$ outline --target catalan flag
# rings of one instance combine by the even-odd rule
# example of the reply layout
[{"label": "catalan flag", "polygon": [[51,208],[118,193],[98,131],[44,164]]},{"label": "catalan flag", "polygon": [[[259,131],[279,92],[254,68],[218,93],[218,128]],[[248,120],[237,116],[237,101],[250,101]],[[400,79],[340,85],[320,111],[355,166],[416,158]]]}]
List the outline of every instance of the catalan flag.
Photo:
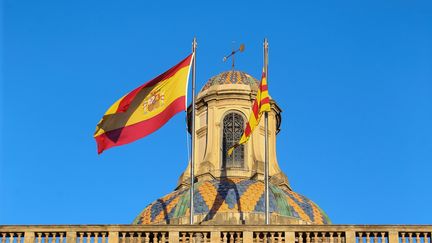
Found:
[{"label": "catalan flag", "polygon": [[265,112],[270,111],[270,100],[268,92],[267,80],[266,77],[265,72],[263,72],[257,95],[254,101],[248,123],[247,123],[243,134],[239,141],[232,147],[227,151],[230,156],[236,147],[247,142],[256,126],[258,126],[261,116]]},{"label": "catalan flag", "polygon": [[97,125],[94,137],[97,143],[98,151],[99,154],[109,148],[129,143],[144,137],[160,128],[172,117],[179,112],[186,110],[186,100],[187,86],[190,69],[193,58],[193,53],[179,63],[167,71],[130,92],[115,102],[106,112],[103,117]]}]

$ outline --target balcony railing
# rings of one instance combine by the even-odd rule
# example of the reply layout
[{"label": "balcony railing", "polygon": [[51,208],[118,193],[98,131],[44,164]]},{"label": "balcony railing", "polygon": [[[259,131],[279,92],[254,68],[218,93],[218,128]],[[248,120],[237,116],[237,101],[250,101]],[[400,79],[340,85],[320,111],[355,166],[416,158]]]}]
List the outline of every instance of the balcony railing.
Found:
[{"label": "balcony railing", "polygon": [[228,243],[271,242],[300,243],[431,243],[432,225],[303,225],[228,225],[224,226],[194,225],[156,225],[148,226],[126,225],[45,225],[43,226],[0,226],[0,237],[1,243],[163,243],[167,242],[184,243],[217,243],[224,242]]}]

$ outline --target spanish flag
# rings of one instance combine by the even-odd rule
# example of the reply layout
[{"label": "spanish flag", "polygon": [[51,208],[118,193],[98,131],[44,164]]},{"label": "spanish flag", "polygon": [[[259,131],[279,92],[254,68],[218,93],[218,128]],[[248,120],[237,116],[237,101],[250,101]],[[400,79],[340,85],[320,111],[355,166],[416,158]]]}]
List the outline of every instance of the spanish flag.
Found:
[{"label": "spanish flag", "polygon": [[258,126],[261,116],[265,112],[270,112],[270,100],[268,92],[267,80],[266,77],[265,72],[263,72],[257,95],[254,101],[248,123],[247,123],[243,134],[239,141],[227,151],[230,156],[236,147],[247,142],[256,126]]},{"label": "spanish flag", "polygon": [[129,143],[144,137],[160,128],[172,117],[179,112],[186,110],[186,96],[190,69],[193,58],[193,53],[179,63],[170,69],[127,94],[115,102],[106,112],[98,124],[94,136],[97,143],[98,150],[98,154],[109,148]]}]

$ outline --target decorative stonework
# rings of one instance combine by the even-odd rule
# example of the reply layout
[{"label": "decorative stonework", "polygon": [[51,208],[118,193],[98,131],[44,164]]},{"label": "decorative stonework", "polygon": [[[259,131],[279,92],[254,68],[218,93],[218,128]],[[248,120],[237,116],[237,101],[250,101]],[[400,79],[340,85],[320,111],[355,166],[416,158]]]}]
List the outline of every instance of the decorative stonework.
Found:
[{"label": "decorative stonework", "polygon": [[399,243],[431,243],[432,226],[428,225],[249,225],[219,225],[215,226],[207,225],[65,225],[15,226],[0,226],[0,240],[4,243],[72,243],[81,242],[92,243],[116,243],[145,242],[154,243],[158,242],[181,243],[193,242],[198,243],[244,242],[299,243]]}]

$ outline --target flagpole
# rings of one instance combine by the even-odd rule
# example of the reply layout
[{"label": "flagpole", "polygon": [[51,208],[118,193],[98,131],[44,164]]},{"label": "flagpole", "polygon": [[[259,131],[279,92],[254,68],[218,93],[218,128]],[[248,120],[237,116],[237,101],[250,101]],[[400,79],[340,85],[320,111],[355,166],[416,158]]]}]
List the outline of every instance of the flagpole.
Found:
[{"label": "flagpole", "polygon": [[[270,205],[269,200],[269,155],[268,134],[268,111],[265,111],[264,116],[265,114],[265,223],[266,225],[270,224],[269,205]],[[264,40],[264,68],[265,76],[268,84],[268,42],[266,37]]]},{"label": "flagpole", "polygon": [[191,152],[190,175],[190,225],[194,224],[194,175],[195,153],[195,94],[196,72],[196,50],[197,44],[196,37],[193,38],[192,47],[193,56],[192,71],[192,118],[191,129]]}]

